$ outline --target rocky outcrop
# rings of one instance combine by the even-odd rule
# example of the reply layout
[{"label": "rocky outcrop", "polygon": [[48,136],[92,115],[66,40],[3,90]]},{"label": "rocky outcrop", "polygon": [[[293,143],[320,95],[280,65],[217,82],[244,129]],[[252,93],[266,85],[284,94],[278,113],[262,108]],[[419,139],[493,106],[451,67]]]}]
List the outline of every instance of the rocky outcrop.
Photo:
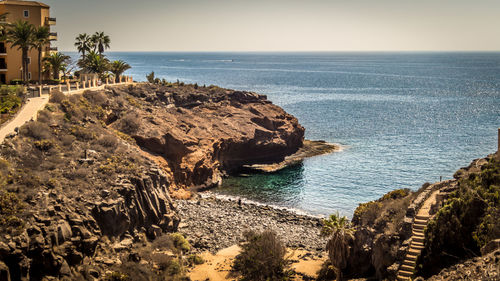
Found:
[{"label": "rocky outcrop", "polygon": [[[233,172],[245,165],[282,162],[286,156],[295,152],[302,146],[304,138],[304,128],[298,123],[297,119],[269,101],[265,96],[249,92],[235,91],[214,87],[197,89],[190,87],[179,88],[145,84],[113,89],[115,95],[127,93],[144,102],[143,108],[136,108],[134,118],[138,124],[137,129],[130,133],[140,147],[152,153],[163,156],[167,161],[172,174],[172,181],[176,186],[199,189],[217,185],[224,174]],[[111,126],[123,130],[124,122],[116,121]],[[120,115],[121,108],[115,108],[115,115]]]},{"label": "rocky outcrop", "polygon": [[[119,242],[137,238],[142,227],[153,238],[163,232],[171,232],[176,230],[180,220],[175,210],[175,206],[168,193],[168,183],[163,172],[157,169],[152,169],[140,177],[136,177],[129,180],[122,179],[114,186],[90,200],[88,197],[74,198],[55,192],[44,192],[38,193],[34,201],[39,206],[33,209],[31,218],[27,220],[25,230],[15,235],[5,235],[5,242],[0,242],[0,260],[4,262],[5,267],[0,264],[0,276],[10,276],[12,280],[40,280],[44,276],[51,276],[73,278],[82,272],[85,266],[97,264],[88,257],[95,257],[97,249],[108,249],[112,247],[108,240],[102,237],[107,236]],[[120,194],[116,199],[112,199],[112,194]],[[46,209],[40,208],[46,205]]]}]

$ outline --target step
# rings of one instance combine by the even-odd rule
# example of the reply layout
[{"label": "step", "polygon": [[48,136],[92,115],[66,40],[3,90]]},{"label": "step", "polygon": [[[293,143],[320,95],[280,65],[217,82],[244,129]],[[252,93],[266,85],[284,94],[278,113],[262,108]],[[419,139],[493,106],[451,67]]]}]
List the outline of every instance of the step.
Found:
[{"label": "step", "polygon": [[413,272],[415,268],[414,266],[405,265],[401,265],[400,270],[401,272],[401,270],[411,272]]},{"label": "step", "polygon": [[417,215],[415,218],[419,220],[423,220],[427,221],[430,217],[431,216],[425,215]]},{"label": "step", "polygon": [[425,241],[425,237],[423,236],[418,236],[414,235],[412,238],[412,241],[419,242],[423,243]]},{"label": "step", "polygon": [[405,259],[405,261],[403,263],[404,266],[405,264],[411,266],[415,267],[416,265],[416,260],[411,260]]},{"label": "step", "polygon": [[424,247],[424,243],[415,241],[412,241],[410,245],[413,246],[420,246]]},{"label": "step", "polygon": [[409,271],[401,270],[400,269],[398,274],[401,276],[406,277],[411,277],[413,274],[413,272]]},{"label": "step", "polygon": [[411,245],[410,248],[411,249],[421,250],[420,251],[424,248],[424,246],[416,245]]},{"label": "step", "polygon": [[409,253],[408,253],[405,258],[405,260],[413,261],[417,262],[416,261],[418,257],[418,255],[413,255]]},{"label": "step", "polygon": [[412,223],[417,224],[423,224],[427,225],[428,220],[414,219],[414,222]]},{"label": "step", "polygon": [[427,225],[418,224],[414,224],[413,227],[414,231],[416,229],[420,229],[418,230],[422,229],[423,230],[426,226]]},{"label": "step", "polygon": [[411,280],[410,277],[407,277],[399,275],[398,274],[397,279],[399,281],[404,281]]},{"label": "step", "polygon": [[409,254],[410,252],[410,254],[418,256],[421,252],[421,250],[419,249],[414,249],[410,248],[408,251]]},{"label": "step", "polygon": [[416,228],[415,225],[412,229],[412,232],[421,233],[423,236],[424,232],[424,227],[420,228]]}]

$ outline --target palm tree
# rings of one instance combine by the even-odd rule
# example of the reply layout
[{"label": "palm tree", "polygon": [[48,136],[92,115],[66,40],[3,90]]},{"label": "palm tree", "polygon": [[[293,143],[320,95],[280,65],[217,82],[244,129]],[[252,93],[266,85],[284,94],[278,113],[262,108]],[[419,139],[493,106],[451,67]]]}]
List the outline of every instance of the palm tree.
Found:
[{"label": "palm tree", "polygon": [[8,13],[2,13],[4,14],[0,14],[0,30],[1,38],[0,38],[3,42],[5,40],[5,36],[4,32],[7,28],[9,25],[9,23],[7,21],[7,17]]},{"label": "palm tree", "polygon": [[131,68],[131,66],[125,62],[121,60],[116,60],[112,62],[110,66],[110,71],[114,74],[115,78],[115,83],[119,83],[119,77],[127,70]]},{"label": "palm tree", "polygon": [[60,78],[60,72],[70,61],[70,57],[59,52],[55,52],[44,58],[44,61],[49,65],[53,72],[53,78],[57,80]]},{"label": "palm tree", "polygon": [[80,60],[79,60],[78,64],[82,69],[84,72],[91,73],[97,73],[101,79],[105,77],[105,73],[110,69],[110,63],[108,59],[104,56],[97,53],[93,51],[91,51],[86,57]]},{"label": "palm tree", "polygon": [[90,52],[91,50],[95,48],[95,47],[90,36],[85,33],[81,34],[79,34],[75,39],[76,41],[74,45],[78,48],[77,49],[79,53],[82,53],[82,58],[84,58],[86,53],[86,52]]},{"label": "palm tree", "polygon": [[28,52],[33,44],[34,40],[34,35],[35,27],[31,24],[26,21],[18,20],[7,29],[7,42],[12,44],[12,47],[17,46],[22,52],[22,77],[25,84],[27,84],[28,80]]},{"label": "palm tree", "polygon": [[50,33],[50,28],[47,26],[41,26],[37,28],[36,27],[34,34],[34,38],[33,47],[37,49],[38,51],[38,59],[39,81],[40,86],[42,83],[42,53],[43,47],[44,47],[50,44],[50,39],[49,41]]},{"label": "palm tree", "polygon": [[323,227],[321,231],[321,236],[330,236],[330,239],[327,243],[326,249],[327,248],[330,260],[335,269],[337,280],[342,280],[342,269],[346,268],[351,249],[350,245],[354,238],[352,235],[353,230],[348,220],[345,216],[341,218],[338,213],[330,215],[329,220],[323,220]]},{"label": "palm tree", "polygon": [[94,51],[96,51],[100,54],[98,55],[102,55],[105,50],[106,49],[110,48],[110,40],[109,36],[104,34],[104,32],[96,32],[93,36],[92,34],[91,41],[93,42],[94,46]]}]

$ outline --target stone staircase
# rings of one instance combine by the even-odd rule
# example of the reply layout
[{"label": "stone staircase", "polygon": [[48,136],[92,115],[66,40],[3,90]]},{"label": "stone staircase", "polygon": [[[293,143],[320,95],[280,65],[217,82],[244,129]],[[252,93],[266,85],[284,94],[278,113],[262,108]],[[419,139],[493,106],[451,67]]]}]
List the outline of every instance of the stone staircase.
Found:
[{"label": "stone staircase", "polygon": [[430,218],[430,215],[417,215],[413,223],[411,240],[409,249],[401,266],[400,267],[397,277],[397,280],[410,280],[414,273],[416,265],[417,259],[421,252],[424,247],[424,241],[425,239],[424,234],[424,230]]},{"label": "stone staircase", "polygon": [[424,230],[427,224],[431,217],[431,207],[435,204],[438,199],[440,193],[439,189],[435,190],[431,189],[430,194],[423,203],[417,213],[413,221],[412,226],[412,235],[410,239],[410,245],[402,264],[399,269],[397,276],[397,280],[412,280],[412,277],[414,274],[417,260],[421,252],[424,247],[425,236],[424,235]]}]

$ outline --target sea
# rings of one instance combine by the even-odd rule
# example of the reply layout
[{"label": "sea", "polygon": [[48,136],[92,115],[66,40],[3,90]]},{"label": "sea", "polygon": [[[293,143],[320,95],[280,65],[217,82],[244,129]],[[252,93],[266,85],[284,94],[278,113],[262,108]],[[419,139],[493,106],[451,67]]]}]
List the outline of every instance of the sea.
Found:
[{"label": "sea", "polygon": [[416,190],[423,184],[451,178],[456,170],[467,165],[474,159],[484,157],[497,151],[498,129],[500,125],[500,52],[379,52],[371,53],[357,52],[243,53],[223,52],[211,53],[153,52],[112,52],[107,55],[111,60],[122,59],[133,67],[125,73],[138,81],[144,81],[147,74],[154,71],[156,76],[171,81],[180,81],[202,85],[218,85],[223,87],[260,93],[295,116],[306,129],[306,138],[340,144],[342,151],[307,159],[301,164],[273,174],[260,174],[230,177],[224,180],[222,186],[213,190],[216,194],[300,211],[309,214],[322,216],[337,213],[351,217],[359,203],[375,200],[391,190],[405,188]]}]

